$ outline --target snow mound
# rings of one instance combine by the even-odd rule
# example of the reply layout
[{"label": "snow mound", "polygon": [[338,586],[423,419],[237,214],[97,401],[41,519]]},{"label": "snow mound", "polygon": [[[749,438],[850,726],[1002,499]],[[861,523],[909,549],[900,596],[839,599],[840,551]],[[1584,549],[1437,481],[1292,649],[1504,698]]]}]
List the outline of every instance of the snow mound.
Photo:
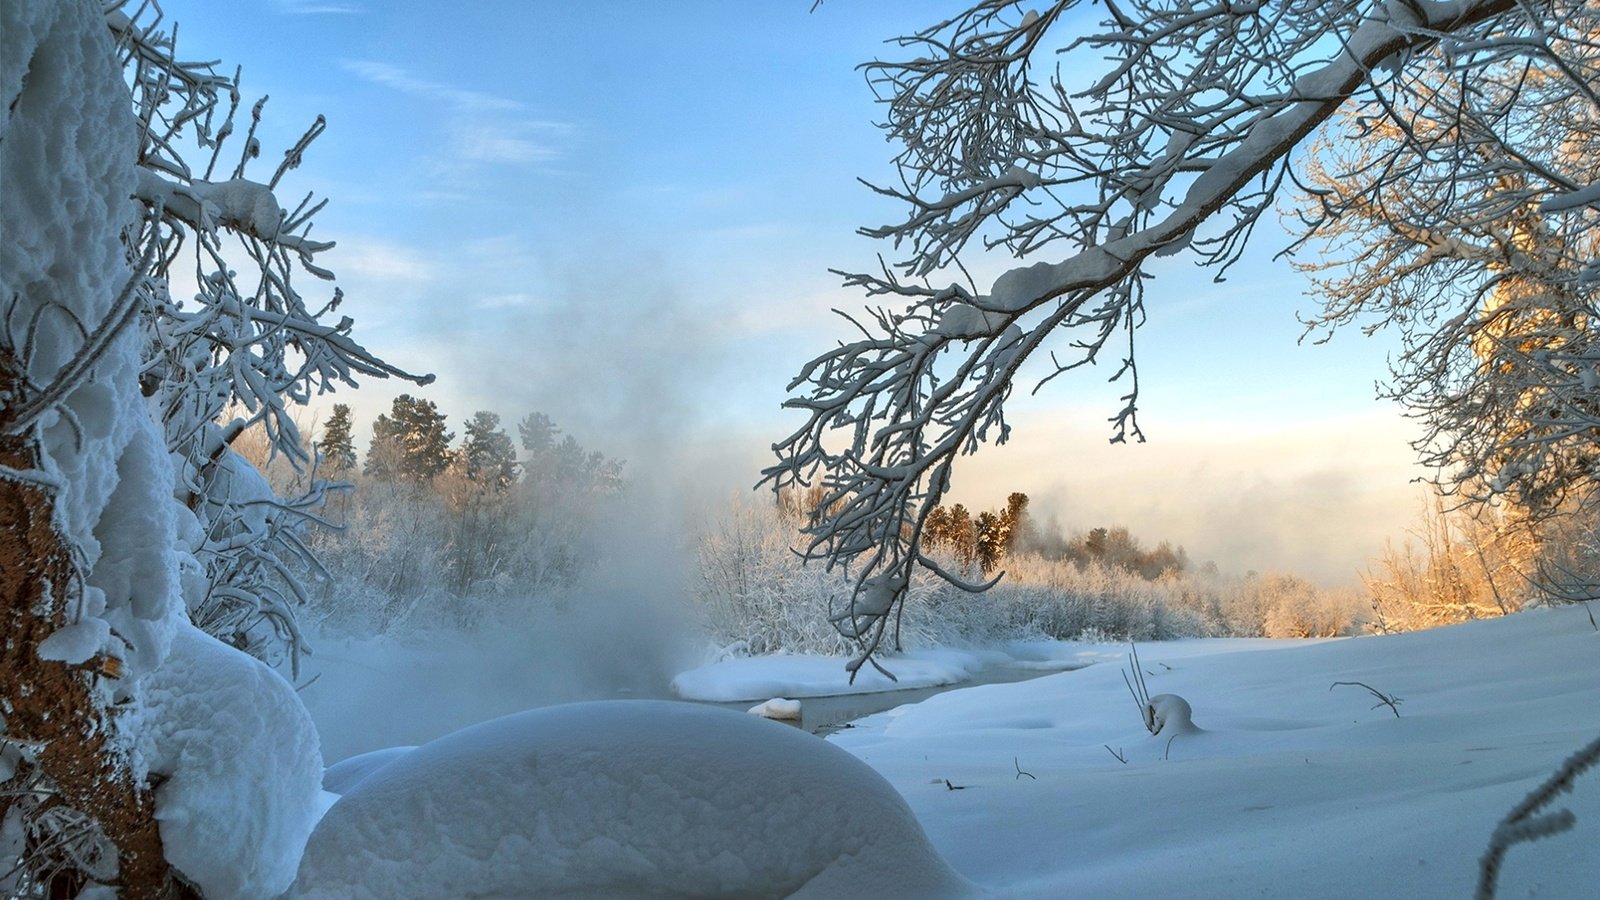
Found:
[{"label": "snow mound", "polygon": [[340,795],[347,793],[357,784],[378,770],[403,757],[416,748],[412,746],[400,746],[380,749],[352,756],[326,768],[323,773],[322,786],[324,791]]},{"label": "snow mound", "polygon": [[976,891],[936,853],[904,801],[883,778],[853,756],[794,728],[732,711],[669,701],[601,701],[531,710],[476,725],[426,744],[362,780],[323,818],[306,847],[294,895],[301,898],[389,898],[466,896],[776,896],[937,898],[968,895]]},{"label": "snow mound", "polygon": [[148,746],[143,748],[149,772],[161,782],[155,791],[155,814],[168,860],[209,899],[277,897],[291,885],[303,846],[323,807],[320,789],[322,764],[314,725],[291,686],[263,663],[189,626],[179,628],[164,664],[143,681]]},{"label": "snow mound", "polygon": [[1192,723],[1192,707],[1183,697],[1173,694],[1161,694],[1150,698],[1145,711],[1146,724],[1152,735],[1169,735],[1198,732],[1200,729]]}]

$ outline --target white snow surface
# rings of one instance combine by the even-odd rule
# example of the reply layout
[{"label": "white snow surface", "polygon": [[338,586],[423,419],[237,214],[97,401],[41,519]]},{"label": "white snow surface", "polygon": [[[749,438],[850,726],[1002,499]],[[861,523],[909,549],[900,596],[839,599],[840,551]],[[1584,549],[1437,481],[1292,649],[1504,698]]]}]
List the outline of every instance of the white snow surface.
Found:
[{"label": "white snow surface", "polygon": [[797,698],[867,693],[954,684],[965,680],[986,667],[1007,660],[1000,652],[938,648],[910,651],[883,660],[897,680],[892,681],[869,666],[862,668],[852,684],[841,657],[806,654],[737,658],[718,661],[677,675],[672,682],[673,692],[686,699],[721,702],[756,701],[774,697]]},{"label": "white snow surface", "polygon": [[[1120,660],[1030,681],[955,690],[863,720],[828,739],[876,768],[904,795],[941,854],[962,874],[1008,898],[1141,897],[1452,898],[1472,896],[1478,861],[1498,820],[1562,761],[1600,732],[1600,638],[1581,609],[1568,606],[1411,634],[1320,642],[1189,641],[1139,645],[1150,692],[1183,696],[1203,729],[1150,736],[1122,680]],[[1575,831],[1511,849],[1501,881],[1501,897],[1594,898],[1600,892],[1600,774],[1590,772],[1556,803],[1578,815]],[[1334,681],[1360,681],[1401,698],[1399,719],[1360,687],[1330,688]]]},{"label": "white snow surface", "polygon": [[168,860],[212,900],[277,897],[293,882],[300,854],[322,808],[322,764],[315,727],[290,684],[263,663],[187,625],[178,630],[165,663],[143,681],[144,761],[151,774],[166,777],[155,790],[156,815]]},{"label": "white snow surface", "polygon": [[975,890],[939,859],[899,795],[877,774],[854,757],[794,728],[737,712],[678,702],[631,700],[570,704],[514,714],[453,733],[414,750],[363,779],[326,814],[306,849],[293,896],[307,898],[775,896],[937,898],[969,895]]},{"label": "white snow surface", "polygon": [[769,699],[751,708],[746,712],[765,718],[781,720],[800,720],[802,716],[802,705],[800,701],[780,697]]},{"label": "white snow surface", "polygon": [[322,790],[342,796],[371,774],[415,750],[415,746],[397,746],[370,751],[352,756],[326,768],[322,777]]}]

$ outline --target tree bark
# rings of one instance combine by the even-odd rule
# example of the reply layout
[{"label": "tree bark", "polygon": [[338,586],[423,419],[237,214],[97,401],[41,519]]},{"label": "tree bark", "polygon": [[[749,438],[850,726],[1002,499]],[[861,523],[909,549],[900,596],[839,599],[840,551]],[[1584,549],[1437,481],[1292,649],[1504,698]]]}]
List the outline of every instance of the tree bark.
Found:
[{"label": "tree bark", "polygon": [[[39,659],[39,643],[67,622],[69,599],[78,593],[73,581],[80,577],[65,539],[54,522],[54,498],[46,487],[0,477],[0,624],[6,639],[0,642],[0,693],[7,736],[41,745],[34,757],[43,774],[54,784],[61,802],[96,821],[117,852],[118,874],[115,883],[126,900],[198,896],[176,880],[164,855],[150,791],[134,779],[110,740],[109,715],[93,695],[93,673],[61,662]],[[14,470],[31,471],[38,467],[39,449],[31,440],[0,432],[0,464]]]}]

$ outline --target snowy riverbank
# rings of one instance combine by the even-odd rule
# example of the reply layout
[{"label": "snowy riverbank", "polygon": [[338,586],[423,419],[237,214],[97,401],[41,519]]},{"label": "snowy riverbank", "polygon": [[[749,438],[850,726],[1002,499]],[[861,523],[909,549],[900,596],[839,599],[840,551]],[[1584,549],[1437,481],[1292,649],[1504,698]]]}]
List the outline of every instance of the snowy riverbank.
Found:
[{"label": "snowy riverbank", "polygon": [[[958,690],[862,720],[830,740],[875,767],[904,795],[936,846],[961,874],[1012,897],[1470,897],[1478,860],[1498,819],[1566,757],[1600,732],[1600,639],[1580,608],[1563,608],[1403,635],[1241,650],[1261,642],[1199,641],[1140,645],[1150,693],[1177,693],[1191,701],[1199,732],[1169,738],[1146,733],[1115,663],[1024,682]],[[1591,772],[1557,803],[1578,814],[1576,831],[1510,850],[1500,897],[1593,897],[1600,887],[1600,778]],[[1397,717],[1359,686],[1330,687],[1335,681],[1361,681],[1402,699]]]},{"label": "snowy riverbank", "polygon": [[[1579,608],[1560,608],[1406,635],[1325,641],[1193,640],[1139,645],[1148,692],[1180,695],[1192,705],[1195,729],[1154,736],[1147,733],[1124,683],[1125,645],[1015,645],[988,651],[926,651],[886,659],[903,683],[968,677],[990,665],[1083,666],[1026,681],[958,688],[863,719],[827,740],[875,769],[902,795],[937,851],[964,877],[1003,896],[1050,898],[1065,896],[1229,898],[1243,896],[1444,898],[1470,896],[1479,858],[1497,821],[1563,760],[1600,733],[1600,637]],[[1591,898],[1600,884],[1600,778],[1591,772],[1555,804],[1578,814],[1576,831],[1510,850],[1500,897]],[[837,658],[771,657],[725,661],[689,671],[677,679],[681,692],[744,699],[840,692],[845,678]],[[694,772],[728,756],[711,736],[690,734]],[[723,824],[714,819],[697,826],[695,841],[714,847]],[[1398,699],[1398,716],[1361,686],[1335,682],[1361,682]],[[714,794],[754,790],[751,785],[714,781],[705,786]],[[869,690],[876,684],[863,676],[853,690]],[[828,816],[806,815],[826,832]],[[429,834],[448,823],[416,823]],[[634,746],[625,728],[618,746]]]},{"label": "snowy riverbank", "polygon": [[[882,664],[894,676],[893,680],[868,665],[852,682],[841,657],[798,654],[725,659],[678,674],[672,681],[673,693],[684,699],[713,702],[755,701],[774,697],[803,698],[864,694],[944,686],[958,686],[994,668],[1031,669],[1046,673],[1079,669],[1099,662],[1122,662],[1129,645],[1050,641],[1028,641],[981,649],[936,648],[913,650],[883,657]],[[1177,640],[1160,644],[1171,658],[1306,644],[1302,641],[1258,639]]]}]

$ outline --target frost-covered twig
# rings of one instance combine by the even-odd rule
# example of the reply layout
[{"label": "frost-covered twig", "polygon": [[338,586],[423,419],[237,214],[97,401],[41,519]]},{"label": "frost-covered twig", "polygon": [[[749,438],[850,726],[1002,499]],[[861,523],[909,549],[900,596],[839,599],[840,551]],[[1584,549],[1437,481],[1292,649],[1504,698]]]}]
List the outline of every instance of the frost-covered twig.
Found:
[{"label": "frost-covered twig", "polygon": [[1600,764],[1600,736],[1564,761],[1552,775],[1532,791],[1500,820],[1491,836],[1488,849],[1480,859],[1480,875],[1475,896],[1479,900],[1492,900],[1496,893],[1499,875],[1506,852],[1516,844],[1534,841],[1570,830],[1577,819],[1570,810],[1563,809],[1552,812],[1542,812],[1559,795],[1572,790],[1574,781],[1586,771]]},{"label": "frost-covered twig", "polygon": [[1398,719],[1399,718],[1398,705],[1404,701],[1402,699],[1380,691],[1362,682],[1356,681],[1337,681],[1330,685],[1330,691],[1336,686],[1358,686],[1364,688],[1380,701],[1370,708],[1374,709],[1387,705]]}]

